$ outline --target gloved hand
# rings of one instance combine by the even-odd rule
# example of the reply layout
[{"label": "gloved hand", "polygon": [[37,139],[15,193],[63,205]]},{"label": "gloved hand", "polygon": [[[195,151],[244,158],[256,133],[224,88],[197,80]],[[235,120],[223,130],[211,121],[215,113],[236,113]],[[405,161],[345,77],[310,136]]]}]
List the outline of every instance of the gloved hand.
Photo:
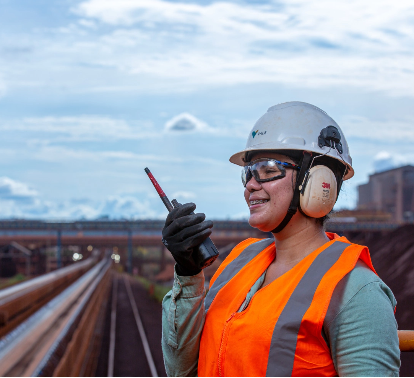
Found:
[{"label": "gloved hand", "polygon": [[209,237],[212,232],[213,221],[205,221],[205,214],[201,213],[195,214],[191,214],[197,206],[193,203],[187,203],[177,208],[174,208],[168,215],[166,219],[165,225],[162,231],[163,243],[173,256],[177,264],[176,269],[177,274],[183,276],[189,276],[197,274],[201,271],[194,261],[192,257],[193,250]]}]

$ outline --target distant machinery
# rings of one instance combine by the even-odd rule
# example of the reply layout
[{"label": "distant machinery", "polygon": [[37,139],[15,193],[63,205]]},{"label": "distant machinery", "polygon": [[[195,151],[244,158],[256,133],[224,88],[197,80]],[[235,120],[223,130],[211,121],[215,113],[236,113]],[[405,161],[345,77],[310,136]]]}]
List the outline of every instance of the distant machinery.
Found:
[{"label": "distant machinery", "polygon": [[24,272],[27,276],[31,275],[31,270],[30,266],[31,262],[32,251],[17,243],[13,241],[7,245],[0,247],[0,277],[11,277],[20,272],[17,267],[16,258],[19,260],[23,257],[26,268]]}]

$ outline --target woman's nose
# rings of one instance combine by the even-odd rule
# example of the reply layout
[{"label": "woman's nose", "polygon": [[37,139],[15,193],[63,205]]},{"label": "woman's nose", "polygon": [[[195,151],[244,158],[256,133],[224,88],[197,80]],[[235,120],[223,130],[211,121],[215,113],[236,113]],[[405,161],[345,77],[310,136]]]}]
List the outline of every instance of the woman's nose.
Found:
[{"label": "woman's nose", "polygon": [[249,192],[254,191],[260,190],[262,187],[260,183],[256,181],[257,180],[253,177],[247,182],[246,187],[246,188]]}]

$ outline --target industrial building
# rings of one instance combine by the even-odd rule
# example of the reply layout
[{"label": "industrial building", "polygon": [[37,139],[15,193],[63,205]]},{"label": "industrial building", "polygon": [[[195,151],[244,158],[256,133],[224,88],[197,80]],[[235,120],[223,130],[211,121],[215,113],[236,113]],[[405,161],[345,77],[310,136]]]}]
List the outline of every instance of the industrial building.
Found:
[{"label": "industrial building", "polygon": [[358,201],[357,210],[374,211],[391,214],[392,221],[400,224],[414,221],[414,166],[410,165],[404,166],[370,175],[368,183],[358,186]]}]

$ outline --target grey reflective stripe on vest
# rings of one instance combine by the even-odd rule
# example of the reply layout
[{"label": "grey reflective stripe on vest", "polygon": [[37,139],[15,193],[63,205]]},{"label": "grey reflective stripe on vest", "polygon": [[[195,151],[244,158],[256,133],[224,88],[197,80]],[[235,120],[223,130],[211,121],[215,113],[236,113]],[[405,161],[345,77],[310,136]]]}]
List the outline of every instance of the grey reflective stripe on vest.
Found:
[{"label": "grey reflective stripe on vest", "polygon": [[266,374],[266,376],[281,377],[286,377],[292,375],[294,361],[297,342],[297,338],[303,317],[313,301],[313,297],[320,282],[323,277],[336,262],[344,251],[351,244],[337,241],[317,256],[300,281],[286,304],[275,326],[272,337]]},{"label": "grey reflective stripe on vest", "polygon": [[239,256],[230,263],[225,268],[218,277],[213,284],[205,298],[205,312],[207,312],[209,308],[215,297],[221,288],[237,274],[241,269],[261,252],[275,241],[272,238],[261,240],[250,245],[241,252]]}]

